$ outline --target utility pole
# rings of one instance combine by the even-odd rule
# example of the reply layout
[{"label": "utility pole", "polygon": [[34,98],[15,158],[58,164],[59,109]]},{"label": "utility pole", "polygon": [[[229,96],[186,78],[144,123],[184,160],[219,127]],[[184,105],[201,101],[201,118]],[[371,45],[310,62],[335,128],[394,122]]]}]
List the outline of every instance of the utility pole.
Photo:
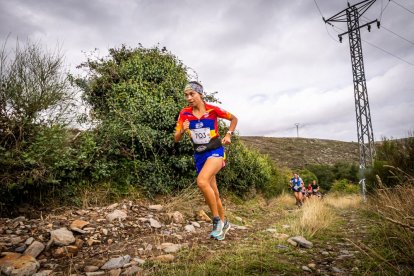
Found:
[{"label": "utility pole", "polygon": [[360,18],[377,0],[365,0],[353,5],[348,4],[347,8],[328,19],[324,19],[325,23],[332,25],[332,22],[347,22],[348,31],[338,35],[340,43],[342,40],[342,36],[348,34],[349,40],[352,67],[354,88],[355,109],[356,115],[359,150],[360,176],[360,181],[362,188],[362,192],[364,199],[366,194],[365,179],[365,171],[367,167],[372,165],[375,153],[373,132],[367,90],[364,66],[363,59],[360,29],[366,27],[371,31],[371,24],[376,23],[379,29],[380,23],[377,19],[360,26],[359,21]]},{"label": "utility pole", "polygon": [[299,138],[299,123],[295,123],[295,124],[297,131],[297,138]]}]

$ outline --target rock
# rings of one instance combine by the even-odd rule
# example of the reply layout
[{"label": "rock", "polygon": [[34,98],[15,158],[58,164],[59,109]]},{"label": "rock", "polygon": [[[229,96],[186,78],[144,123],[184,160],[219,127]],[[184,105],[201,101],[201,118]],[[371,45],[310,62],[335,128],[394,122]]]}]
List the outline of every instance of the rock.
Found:
[{"label": "rock", "polygon": [[235,216],[235,218],[234,216],[235,220],[241,223],[243,222],[243,219],[241,217]]},{"label": "rock", "polygon": [[22,242],[22,238],[18,236],[16,237],[11,237],[10,241],[12,244],[13,245],[17,245],[21,243]]},{"label": "rock", "polygon": [[309,241],[307,241],[304,237],[300,236],[296,236],[296,237],[289,238],[294,241],[300,246],[306,248],[311,248],[313,247],[313,243]]},{"label": "rock", "polygon": [[135,265],[132,265],[132,266],[126,269],[121,275],[138,275],[142,273],[143,271],[143,269]]},{"label": "rock", "polygon": [[298,245],[297,242],[296,242],[290,238],[287,240],[287,242],[296,247]]},{"label": "rock", "polygon": [[312,271],[309,267],[305,266],[302,266],[302,270],[306,271],[307,272],[312,272]]},{"label": "rock", "polygon": [[236,230],[248,230],[248,227],[246,226],[241,226],[232,224],[232,228]]},{"label": "rock", "polygon": [[98,268],[100,267],[94,266],[85,266],[84,268],[84,272],[94,272],[100,269]]},{"label": "rock", "polygon": [[123,219],[127,218],[127,214],[124,211],[120,210],[114,210],[114,211],[106,216],[106,219],[110,222],[111,222],[117,219],[119,220],[123,220]]},{"label": "rock", "polygon": [[125,256],[118,257],[116,258],[112,258],[104,264],[104,265],[100,268],[104,270],[109,270],[119,268],[121,268],[130,261],[131,257],[129,255],[125,255]]},{"label": "rock", "polygon": [[79,210],[75,211],[75,215],[76,214],[80,216],[84,216],[83,215],[87,214],[87,211],[83,210]]},{"label": "rock", "polygon": [[173,212],[175,213],[170,214],[171,220],[173,223],[182,224],[185,222],[184,216],[178,211]]},{"label": "rock", "polygon": [[309,263],[307,266],[312,269],[315,269],[316,268],[316,264],[314,263]]},{"label": "rock", "polygon": [[54,258],[71,257],[76,256],[79,250],[77,246],[63,246],[65,247],[60,247],[55,249],[52,254]]},{"label": "rock", "polygon": [[149,219],[150,225],[151,227],[156,228],[160,228],[162,227],[161,223],[156,220],[152,218]]},{"label": "rock", "polygon": [[204,212],[204,210],[200,209],[202,210],[197,211],[195,214],[196,220],[201,221],[211,222],[212,221],[210,217]]},{"label": "rock", "polygon": [[114,269],[110,270],[108,274],[110,275],[108,276],[119,276],[121,274],[122,270],[121,268],[117,268],[119,269]]},{"label": "rock", "polygon": [[25,242],[25,244],[29,246],[34,240],[34,239],[35,238],[32,237],[28,238]]},{"label": "rock", "polygon": [[75,242],[75,238],[72,232],[68,230],[68,229],[64,227],[50,232],[51,236],[51,241],[55,244],[61,246],[63,246],[71,244]]},{"label": "rock", "polygon": [[150,210],[157,211],[161,211],[163,208],[163,206],[158,204],[156,205],[151,205],[147,208]]},{"label": "rock", "polygon": [[83,247],[84,241],[78,238],[77,238],[75,242],[75,246],[76,246],[80,249]]},{"label": "rock", "polygon": [[76,229],[83,229],[87,224],[88,226],[89,222],[82,220],[76,220],[71,223],[70,228],[71,229],[75,228]]},{"label": "rock", "polygon": [[288,247],[284,245],[280,244],[279,245],[278,243],[277,248],[282,249],[287,249]]},{"label": "rock", "polygon": [[114,204],[107,206],[106,209],[111,210],[112,210],[119,206],[119,204],[118,203],[114,203]]},{"label": "rock", "polygon": [[32,256],[33,258],[37,258],[37,256],[39,256],[41,252],[45,249],[45,245],[43,243],[36,241],[35,241],[25,250],[24,254]]},{"label": "rock", "polygon": [[89,272],[85,273],[86,275],[87,276],[96,276],[105,275],[105,272],[103,271],[97,271],[95,272]]},{"label": "rock", "polygon": [[332,272],[337,273],[342,273],[344,272],[340,269],[336,267],[331,267]]},{"label": "rock", "polygon": [[35,261],[37,260],[31,256],[27,255],[22,255],[18,253],[5,252],[1,254],[0,261],[0,274],[3,273],[7,275],[17,275],[21,276],[32,275],[36,273],[40,266],[39,262]]},{"label": "rock", "polygon": [[92,246],[92,245],[101,243],[101,241],[99,240],[95,240],[97,239],[89,238],[87,242],[88,246]]},{"label": "rock", "polygon": [[200,228],[201,227],[199,223],[197,222],[191,222],[191,224],[195,227]]},{"label": "rock", "polygon": [[145,263],[145,262],[146,261],[137,257],[136,257],[132,260],[135,261],[137,264],[142,265]]},{"label": "rock", "polygon": [[108,231],[109,230],[105,229],[100,230],[102,231],[102,234],[106,236],[107,234],[108,236]]},{"label": "rock", "polygon": [[45,276],[52,275],[53,271],[54,270],[45,270],[38,272],[32,275],[35,276]]},{"label": "rock", "polygon": [[187,225],[183,228],[188,232],[195,232],[195,227],[192,225]]},{"label": "rock", "polygon": [[172,244],[168,246],[167,246],[162,250],[166,253],[173,253],[177,252],[182,248],[188,245],[186,244]]},{"label": "rock", "polygon": [[175,258],[175,256],[171,254],[167,254],[165,255],[161,255],[154,257],[151,258],[151,260],[153,260],[163,262],[172,262]]},{"label": "rock", "polygon": [[321,254],[325,256],[331,255],[330,254],[330,253],[326,251],[322,251]]},{"label": "rock", "polygon": [[16,248],[15,251],[15,252],[20,253],[22,253],[26,250],[27,246],[28,245],[24,244],[21,246]]},{"label": "rock", "polygon": [[273,228],[269,228],[264,231],[266,231],[272,233],[276,233],[277,231],[277,230]]}]

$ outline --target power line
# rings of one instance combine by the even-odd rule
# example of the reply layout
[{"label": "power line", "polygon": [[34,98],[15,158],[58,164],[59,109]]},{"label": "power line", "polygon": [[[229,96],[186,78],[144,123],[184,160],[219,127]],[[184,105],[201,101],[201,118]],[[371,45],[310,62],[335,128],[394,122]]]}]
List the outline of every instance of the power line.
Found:
[{"label": "power line", "polygon": [[[408,64],[409,65],[414,66],[414,64],[400,57],[395,55],[388,51],[374,44],[363,39],[362,40],[362,41],[372,46],[373,47],[378,49],[385,53],[386,53]],[[336,26],[333,27],[336,28],[342,31],[344,31],[344,30]]]},{"label": "power line", "polygon": [[319,7],[319,5],[318,5],[316,0],[314,0],[314,2],[323,20],[324,18],[324,17]]},{"label": "power line", "polygon": [[388,54],[408,64],[409,65],[414,66],[414,64],[400,57],[395,55],[388,51],[378,46],[376,46],[376,45],[365,40],[361,40],[364,42]]},{"label": "power line", "polygon": [[[414,45],[414,42],[398,34],[381,24],[381,28],[382,28],[398,37],[413,45]],[[366,19],[370,21],[372,20],[368,18],[364,16],[362,16]]]},{"label": "power line", "polygon": [[388,1],[392,2],[397,5],[409,12],[413,14],[414,14],[414,12],[410,10],[404,6],[400,4],[394,0],[390,0]]},{"label": "power line", "polygon": [[383,13],[388,6],[390,2],[389,0],[383,9],[382,7],[383,5],[383,0],[382,0],[381,7],[380,22],[382,19]]}]

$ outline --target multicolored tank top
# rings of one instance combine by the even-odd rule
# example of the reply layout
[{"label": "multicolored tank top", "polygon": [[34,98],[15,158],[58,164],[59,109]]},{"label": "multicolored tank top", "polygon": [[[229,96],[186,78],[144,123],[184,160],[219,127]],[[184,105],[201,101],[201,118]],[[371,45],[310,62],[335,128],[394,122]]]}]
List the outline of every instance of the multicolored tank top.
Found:
[{"label": "multicolored tank top", "polygon": [[206,113],[201,116],[201,118],[197,118],[193,113],[193,109],[191,106],[183,108],[180,113],[177,121],[176,128],[177,132],[181,130],[183,126],[183,124],[187,119],[190,123],[189,130],[186,132],[191,136],[191,141],[195,144],[206,144],[210,142],[210,140],[219,136],[218,129],[218,123],[217,119],[220,118],[231,120],[232,114],[216,106],[205,103]]}]

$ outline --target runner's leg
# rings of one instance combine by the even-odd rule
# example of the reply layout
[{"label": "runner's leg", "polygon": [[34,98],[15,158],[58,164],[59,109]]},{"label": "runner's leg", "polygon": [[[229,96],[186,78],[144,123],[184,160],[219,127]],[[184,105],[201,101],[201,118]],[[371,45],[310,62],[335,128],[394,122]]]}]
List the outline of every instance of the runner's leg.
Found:
[{"label": "runner's leg", "polygon": [[211,185],[212,179],[219,172],[222,167],[222,158],[209,158],[205,163],[197,178],[197,184],[202,192],[207,203],[211,211],[213,216],[219,216],[219,212],[215,192]]},{"label": "runner's leg", "polygon": [[215,175],[214,175],[211,180],[210,185],[213,190],[215,195],[216,203],[218,211],[218,213],[222,221],[224,221],[225,217],[224,215],[224,211],[219,193],[217,186],[216,177]]}]

